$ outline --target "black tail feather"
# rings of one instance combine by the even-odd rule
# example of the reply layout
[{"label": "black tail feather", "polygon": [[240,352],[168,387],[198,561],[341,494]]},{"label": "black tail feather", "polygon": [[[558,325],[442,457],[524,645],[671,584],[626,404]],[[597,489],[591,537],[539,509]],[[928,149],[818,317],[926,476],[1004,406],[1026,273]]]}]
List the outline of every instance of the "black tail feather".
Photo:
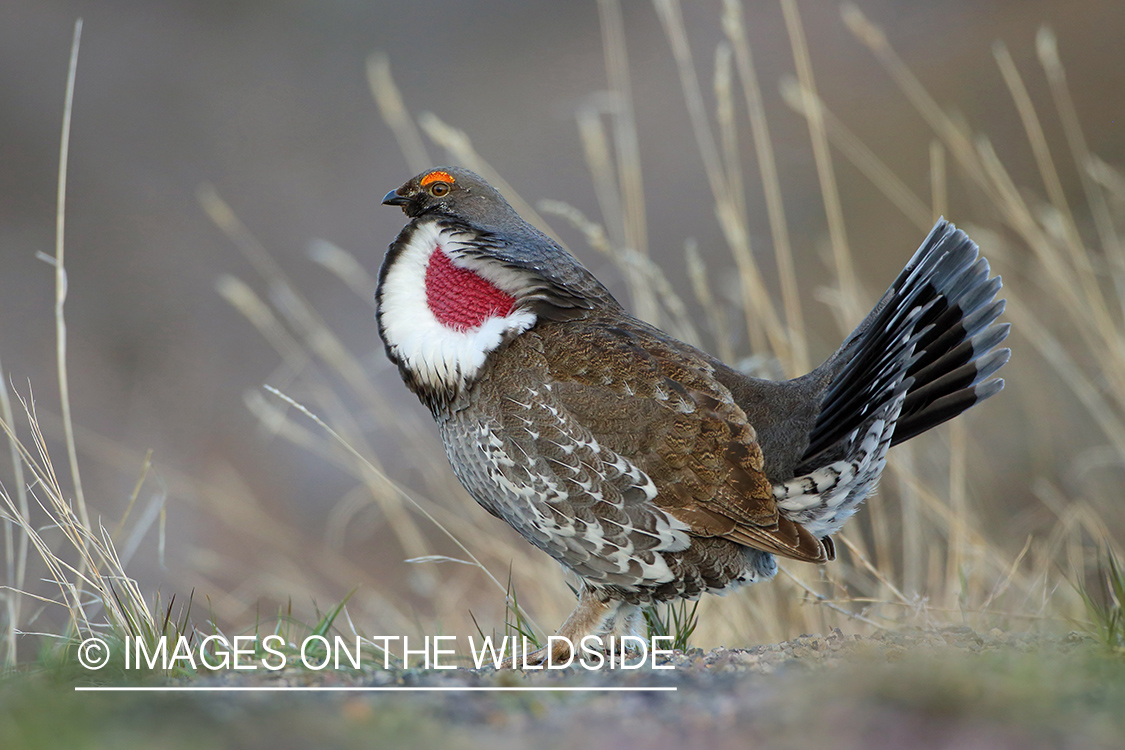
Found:
[{"label": "black tail feather", "polygon": [[927,381],[917,381],[925,384],[909,389],[900,417],[918,413],[940,398],[960,390],[970,388],[996,372],[1009,359],[1009,351],[1004,349],[992,352],[976,361],[971,361],[953,370]]},{"label": "black tail feather", "polygon": [[924,412],[900,418],[896,424],[892,445],[902,442],[918,435],[958,415],[967,409],[989,398],[1002,390],[1004,385],[1004,379],[996,378],[970,389],[963,389],[935,401],[928,405]]},{"label": "black tail feather", "polygon": [[990,325],[1005,308],[1005,300],[996,300],[980,308],[958,321],[956,316],[957,308],[951,308],[942,315],[942,319],[934,323],[935,334],[922,340],[919,345],[923,351],[923,355],[907,374],[912,377],[916,377],[924,381],[928,375],[922,372],[939,360],[949,356],[944,353],[955,347],[966,338],[974,337]]}]

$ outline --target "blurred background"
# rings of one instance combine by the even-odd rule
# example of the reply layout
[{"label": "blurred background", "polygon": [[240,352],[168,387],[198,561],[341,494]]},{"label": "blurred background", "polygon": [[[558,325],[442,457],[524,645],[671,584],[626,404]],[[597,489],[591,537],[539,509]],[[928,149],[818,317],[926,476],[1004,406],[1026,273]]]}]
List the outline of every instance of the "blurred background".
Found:
[{"label": "blurred background", "polygon": [[[84,18],[71,139],[66,227],[70,384],[87,503],[108,527],[124,515],[150,449],[152,464],[120,542],[143,589],[208,598],[211,616],[234,628],[291,599],[295,610],[330,607],[352,589],[367,633],[469,629],[468,609],[483,623],[503,626],[503,595],[472,565],[404,562],[431,553],[465,557],[445,536],[412,514],[396,491],[358,469],[304,419],[274,411],[280,404],[261,385],[274,384],[350,430],[394,481],[437,509],[455,536],[471,524],[470,547],[503,583],[509,573],[528,590],[521,599],[549,630],[571,606],[561,576],[505,526],[470,504],[449,471],[430,419],[385,360],[361,274],[348,273],[352,286],[309,256],[341,258],[332,248],[346,250],[372,277],[405,218],[379,199],[415,173],[373,99],[366,71],[370,54],[383,53],[410,113],[432,113],[471,138],[473,147],[529,204],[560,200],[604,222],[575,115],[606,108],[605,20],[596,2],[170,2],[7,0],[0,8],[0,362],[14,391],[33,394],[60,474],[66,475],[55,370],[54,270],[35,255],[53,252],[59,139],[67,65],[75,18]],[[1125,5],[1117,0],[946,0],[918,3],[860,0],[859,5],[941,106],[988,136],[1016,185],[1045,202],[1043,184],[1021,120],[994,56],[993,42],[1002,39],[1037,106],[1081,233],[1095,236],[1034,41],[1042,24],[1053,28],[1088,148],[1118,170],[1124,165]],[[651,3],[628,0],[620,5],[647,214],[648,252],[686,303],[705,349],[751,356],[735,265],[719,222],[666,31]],[[1093,506],[1109,530],[1125,529],[1125,507],[1097,501],[1120,491],[1121,467],[1079,397],[1016,334],[1005,394],[969,417],[968,470],[981,528],[1019,549],[1028,533],[1049,533],[1056,521],[1032,481],[1046,476],[1064,498],[1096,484]],[[778,85],[796,69],[780,4],[753,0],[741,4],[777,158],[812,361],[823,359],[842,339],[824,290],[832,285],[827,222],[806,120],[783,102]],[[933,132],[870,52],[846,27],[837,3],[803,2],[799,6],[819,92],[828,108],[929,205]],[[869,301],[890,282],[925,234],[836,151],[835,166],[856,271]],[[271,341],[247,319],[248,293],[292,310],[295,289],[367,378],[358,388],[347,373]],[[948,214],[957,224],[990,227],[979,240],[999,272],[1035,277],[1032,259],[949,158]],[[771,290],[777,288],[772,239],[742,94],[736,113],[751,247]],[[714,118],[714,50],[724,38],[721,1],[685,2],[684,25],[708,111]],[[569,222],[547,217],[561,238],[623,301],[631,298],[620,264],[591,248]],[[686,274],[684,247],[693,241],[710,274],[716,303],[732,310],[720,331],[709,325]],[[893,546],[886,568],[917,594],[941,575],[909,570],[911,551]],[[315,340],[279,312],[293,339],[315,353]],[[934,442],[939,470],[948,475],[949,437]],[[422,138],[431,164],[448,162],[445,150]],[[1054,305],[1029,291],[1027,301],[1050,320]],[[215,223],[224,204],[241,225]],[[1077,352],[1078,366],[1098,366]]]}]

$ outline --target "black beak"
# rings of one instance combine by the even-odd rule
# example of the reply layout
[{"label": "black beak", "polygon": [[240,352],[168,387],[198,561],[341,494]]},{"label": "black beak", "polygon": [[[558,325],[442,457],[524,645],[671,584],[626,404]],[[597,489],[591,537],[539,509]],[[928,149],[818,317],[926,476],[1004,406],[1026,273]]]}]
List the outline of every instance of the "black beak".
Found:
[{"label": "black beak", "polygon": [[398,194],[397,191],[389,191],[384,197],[382,203],[385,205],[398,206],[402,206],[409,203],[409,199]]}]

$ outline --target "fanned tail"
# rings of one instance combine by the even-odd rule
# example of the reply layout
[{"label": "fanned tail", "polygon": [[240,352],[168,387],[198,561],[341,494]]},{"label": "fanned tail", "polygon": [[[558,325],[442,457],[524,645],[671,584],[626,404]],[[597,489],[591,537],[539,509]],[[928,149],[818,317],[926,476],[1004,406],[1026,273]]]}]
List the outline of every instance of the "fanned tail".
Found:
[{"label": "fanned tail", "polygon": [[1003,379],[989,379],[1010,357],[1010,350],[995,348],[1008,336],[1009,324],[993,325],[1006,303],[995,298],[1002,285],[999,277],[989,277],[990,267],[973,241],[944,219],[939,222],[875,308],[822,367],[832,374],[821,396],[821,407],[794,479],[774,487],[780,510],[818,536],[835,532],[873,490],[883,469],[888,448],[942,423],[1002,390]]}]

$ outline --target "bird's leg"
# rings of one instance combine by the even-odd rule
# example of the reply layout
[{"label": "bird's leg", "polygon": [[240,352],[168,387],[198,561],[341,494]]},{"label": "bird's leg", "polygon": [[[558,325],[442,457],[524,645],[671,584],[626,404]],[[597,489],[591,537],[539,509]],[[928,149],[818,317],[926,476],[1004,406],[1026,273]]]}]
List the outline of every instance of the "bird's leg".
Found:
[{"label": "bird's leg", "polygon": [[585,636],[598,635],[604,630],[607,623],[621,608],[622,602],[608,598],[605,594],[596,591],[585,585],[580,594],[578,604],[557,632],[555,638],[550,640],[550,649],[543,647],[517,660],[514,656],[503,664],[503,668],[518,668],[523,665],[538,666],[546,662],[550,664],[564,664],[572,657],[572,647],[577,648]]},{"label": "bird's leg", "polygon": [[613,636],[613,652],[609,654],[610,659],[619,658],[623,660],[626,653],[635,653],[639,650],[635,642],[622,640],[623,636],[639,637],[644,620],[642,608],[637,604],[621,603],[608,629],[608,635]]},{"label": "bird's leg", "polygon": [[643,612],[640,606],[635,604],[622,603],[618,610],[614,619],[610,634],[618,637],[627,636],[639,636],[642,624],[644,621]]}]

